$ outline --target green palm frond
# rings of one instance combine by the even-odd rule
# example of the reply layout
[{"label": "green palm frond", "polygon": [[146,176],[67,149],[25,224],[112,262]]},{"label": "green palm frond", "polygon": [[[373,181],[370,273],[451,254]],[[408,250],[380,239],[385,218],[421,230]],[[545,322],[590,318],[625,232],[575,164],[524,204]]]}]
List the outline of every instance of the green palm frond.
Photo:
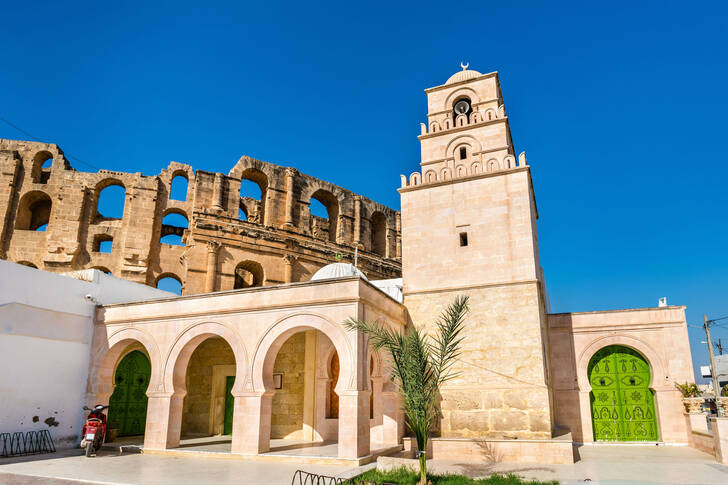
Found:
[{"label": "green palm frond", "polygon": [[[469,297],[460,295],[447,307],[435,322],[437,333],[430,337],[419,328],[412,328],[403,334],[380,322],[370,322],[351,318],[343,323],[348,330],[364,333],[375,351],[385,349],[391,362],[391,378],[399,387],[402,397],[402,406],[407,425],[415,436],[419,450],[425,450],[431,429],[437,416],[436,404],[437,394],[442,384],[458,375],[452,368],[461,354],[465,318],[469,310]],[[420,456],[421,477],[425,477],[425,463],[424,456]]]}]

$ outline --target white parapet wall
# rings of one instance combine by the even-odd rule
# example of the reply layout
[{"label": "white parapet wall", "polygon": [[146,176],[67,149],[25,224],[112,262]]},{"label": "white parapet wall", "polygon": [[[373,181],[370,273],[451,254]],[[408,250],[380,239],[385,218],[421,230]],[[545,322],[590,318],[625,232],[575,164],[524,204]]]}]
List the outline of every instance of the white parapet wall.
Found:
[{"label": "white parapet wall", "polygon": [[89,364],[95,304],[114,303],[177,296],[167,292],[109,276],[97,270],[86,270],[67,276],[55,274],[0,260],[0,390],[0,432],[9,433],[48,429],[58,448],[73,446],[78,443],[83,416],[82,408]]}]

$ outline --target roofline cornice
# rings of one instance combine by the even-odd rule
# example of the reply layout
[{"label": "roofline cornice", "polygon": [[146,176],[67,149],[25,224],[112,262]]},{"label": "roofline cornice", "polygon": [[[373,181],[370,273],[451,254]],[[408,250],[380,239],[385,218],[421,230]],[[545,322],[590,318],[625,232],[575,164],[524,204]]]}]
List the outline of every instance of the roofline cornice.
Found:
[{"label": "roofline cornice", "polygon": [[493,77],[497,79],[498,75],[497,70],[489,73],[483,74],[475,78],[465,80],[450,84],[445,84],[425,89],[424,92],[427,94],[447,88],[457,87],[463,85],[476,81]]}]

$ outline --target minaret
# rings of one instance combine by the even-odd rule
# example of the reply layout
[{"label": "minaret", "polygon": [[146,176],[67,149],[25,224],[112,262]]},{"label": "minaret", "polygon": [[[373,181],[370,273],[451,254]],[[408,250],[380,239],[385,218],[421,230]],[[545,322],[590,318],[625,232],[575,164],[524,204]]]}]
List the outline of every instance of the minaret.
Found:
[{"label": "minaret", "polygon": [[430,327],[441,310],[459,294],[469,294],[471,310],[467,323],[463,354],[457,368],[463,374],[442,390],[442,419],[440,426],[443,437],[495,437],[550,438],[552,430],[552,416],[548,382],[548,367],[546,355],[545,302],[536,231],[537,212],[529,167],[523,153],[516,159],[497,73],[482,74],[465,66],[444,84],[425,90],[428,101],[427,123],[421,126],[421,171],[402,177],[401,198],[402,249],[404,302],[415,325]]}]

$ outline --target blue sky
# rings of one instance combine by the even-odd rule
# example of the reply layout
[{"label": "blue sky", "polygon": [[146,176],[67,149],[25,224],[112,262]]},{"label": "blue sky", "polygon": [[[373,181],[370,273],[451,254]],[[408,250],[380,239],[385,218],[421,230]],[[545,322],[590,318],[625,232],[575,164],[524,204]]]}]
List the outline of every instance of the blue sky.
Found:
[{"label": "blue sky", "polygon": [[[398,209],[398,175],[417,169],[419,123],[426,118],[424,88],[442,84],[465,61],[481,72],[499,71],[517,152],[525,150],[532,168],[540,216],[539,238],[553,312],[653,306],[662,295],[672,304],[688,305],[688,322],[699,325],[705,312],[711,317],[728,316],[726,235],[726,126],[728,74],[725,3],[645,2],[480,2],[353,3],[185,2],[130,3],[8,2],[3,7],[0,84],[0,116],[45,141],[58,143],[66,153],[99,168],[156,174],[171,160],[189,163],[196,168],[226,173],[242,154],[284,165],[291,165]],[[689,329],[696,366],[708,358],[701,329]],[[1,138],[28,139],[25,135],[0,122]],[[728,345],[728,322],[714,331]],[[76,170],[94,170],[71,158]]]}]

